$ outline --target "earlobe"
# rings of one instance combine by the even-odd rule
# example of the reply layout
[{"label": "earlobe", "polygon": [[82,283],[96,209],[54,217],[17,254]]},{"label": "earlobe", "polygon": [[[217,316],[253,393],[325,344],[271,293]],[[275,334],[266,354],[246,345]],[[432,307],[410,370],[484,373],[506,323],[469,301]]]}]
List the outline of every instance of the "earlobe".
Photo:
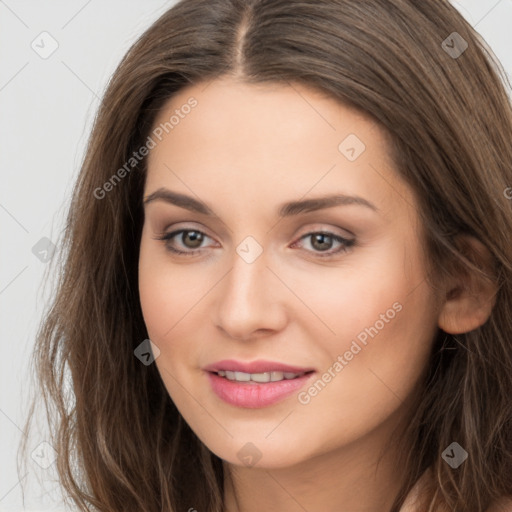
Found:
[{"label": "earlobe", "polygon": [[491,254],[483,244],[473,237],[465,236],[459,242],[465,257],[489,277],[486,277],[476,270],[471,270],[467,268],[461,269],[452,275],[447,281],[444,292],[444,301],[442,305],[437,325],[444,331],[451,334],[460,334],[469,332],[483,325],[488,319],[496,301],[497,285],[494,277],[493,259]]}]

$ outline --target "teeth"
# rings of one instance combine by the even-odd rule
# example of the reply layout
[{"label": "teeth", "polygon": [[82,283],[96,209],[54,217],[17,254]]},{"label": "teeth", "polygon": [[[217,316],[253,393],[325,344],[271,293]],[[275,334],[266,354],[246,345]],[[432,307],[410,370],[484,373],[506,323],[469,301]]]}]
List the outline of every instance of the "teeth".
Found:
[{"label": "teeth", "polygon": [[271,378],[271,374],[270,372],[266,372],[264,373],[260,373],[250,374],[251,380],[262,383],[270,382]]},{"label": "teeth", "polygon": [[286,379],[293,379],[302,375],[297,373],[273,371],[274,372],[254,373],[237,372],[225,370],[227,371],[217,370],[218,375],[232,381],[245,382],[252,381],[260,383],[274,382]]}]

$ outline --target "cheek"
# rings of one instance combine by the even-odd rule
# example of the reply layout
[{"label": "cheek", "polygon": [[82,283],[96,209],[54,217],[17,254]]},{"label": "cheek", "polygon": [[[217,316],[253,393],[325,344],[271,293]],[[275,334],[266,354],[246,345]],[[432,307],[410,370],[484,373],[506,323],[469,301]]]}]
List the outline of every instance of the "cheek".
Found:
[{"label": "cheek", "polygon": [[175,266],[171,265],[165,252],[152,240],[144,240],[143,234],[139,262],[139,295],[144,320],[149,338],[159,348],[160,353],[155,362],[161,377],[169,394],[180,407],[181,412],[188,411],[186,399],[179,384],[187,382],[189,365],[188,360],[193,356],[186,334],[194,331],[194,316],[191,311],[200,302],[200,295],[199,291],[190,286],[190,282],[185,273]]},{"label": "cheek", "polygon": [[[328,361],[319,380],[299,398],[304,406],[303,420],[307,422],[328,412],[328,425],[324,441],[335,446],[339,439],[339,426],[343,424],[348,439],[355,435],[361,436],[384,422],[400,409],[412,391],[427,365],[432,339],[436,331],[434,313],[429,307],[427,285],[422,285],[411,294],[392,295],[385,298],[378,296],[368,298],[363,322],[351,319],[347,310],[347,324],[336,323],[338,337],[325,348],[329,351]],[[354,313],[359,305],[353,303]]]},{"label": "cheek", "polygon": [[174,310],[173,287],[169,287],[169,278],[152,250],[147,246],[153,242],[146,242],[142,241],[139,262],[139,293],[141,306],[145,323],[150,337],[153,341],[157,342],[167,330],[171,328],[173,319],[170,316]]},{"label": "cheek", "polygon": [[161,242],[146,238],[143,231],[139,261],[139,293],[141,306],[145,323],[151,339],[158,342],[172,336],[173,332],[180,327],[187,314],[200,300],[205,290],[197,286],[197,280],[191,279],[190,275],[180,267],[170,264],[169,257],[161,246]]},{"label": "cheek", "polygon": [[[415,290],[424,280],[424,268],[412,249],[405,250],[404,239],[397,240],[391,237],[374,243],[374,247],[363,247],[356,249],[337,265],[296,268],[284,264],[277,270],[284,282],[293,283],[293,292],[303,302],[301,315],[298,310],[291,311],[292,321],[300,323],[303,330],[315,338],[332,353],[348,350],[352,339],[360,334],[360,339],[364,342],[366,329],[375,326],[380,333],[387,332],[397,336],[411,327],[408,318],[417,319],[416,324],[422,331],[426,326],[421,317],[426,308],[427,317],[430,297],[423,288]],[[417,310],[411,315],[410,310]],[[309,311],[305,311],[304,304]]]},{"label": "cheek", "polygon": [[390,245],[387,250],[373,256],[359,268],[345,274],[338,287],[332,287],[331,301],[323,300],[324,319],[337,334],[324,339],[323,345],[328,361],[316,390],[312,390],[311,405],[319,411],[335,402],[344,405],[333,412],[339,421],[345,421],[349,415],[354,423],[361,422],[361,428],[384,419],[404,401],[421,375],[427,363],[433,339],[437,330],[435,302],[431,290],[425,281],[424,268],[416,254],[404,250],[403,245]]}]

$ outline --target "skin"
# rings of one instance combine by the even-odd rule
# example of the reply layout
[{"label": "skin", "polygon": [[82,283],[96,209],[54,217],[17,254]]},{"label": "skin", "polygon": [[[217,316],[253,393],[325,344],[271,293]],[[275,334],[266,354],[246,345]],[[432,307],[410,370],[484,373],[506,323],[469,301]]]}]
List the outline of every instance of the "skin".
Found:
[{"label": "skin", "polygon": [[[147,203],[140,249],[139,278],[140,299],[149,336],[161,352],[155,362],[170,396],[189,425],[210,450],[224,460],[226,511],[383,511],[390,507],[402,477],[396,463],[396,446],[391,446],[376,466],[392,432],[403,417],[413,389],[425,370],[431,344],[439,326],[458,332],[483,322],[488,315],[488,302],[459,296],[448,301],[433,292],[426,281],[426,267],[415,195],[395,171],[384,133],[370,118],[308,87],[271,84],[249,85],[228,77],[188,87],[172,98],[159,114],[154,126],[164,122],[192,96],[199,102],[149,153],[144,198],[163,187],[204,201],[219,218],[192,212],[159,199]],[[263,359],[316,368],[316,380],[342,356],[361,332],[373,325],[397,302],[401,308],[307,405],[299,402],[296,393],[276,405],[258,409],[246,409],[226,404],[212,392],[203,366],[224,359],[252,360]],[[312,198],[336,192],[359,196],[374,204],[378,211],[356,204],[340,205],[287,218],[277,217],[278,206],[287,201]],[[181,228],[206,234],[197,254],[190,256],[173,254],[158,237]],[[324,259],[315,238],[302,236],[324,230],[357,241],[348,250]],[[248,264],[235,250],[247,236],[252,236],[264,250],[254,262]],[[350,134],[355,134],[367,148],[352,162],[337,147]],[[255,445],[261,456],[255,466],[247,466],[237,455],[249,441]],[[188,252],[199,246],[180,233],[166,244]],[[341,245],[328,237],[325,251],[334,253]]]}]

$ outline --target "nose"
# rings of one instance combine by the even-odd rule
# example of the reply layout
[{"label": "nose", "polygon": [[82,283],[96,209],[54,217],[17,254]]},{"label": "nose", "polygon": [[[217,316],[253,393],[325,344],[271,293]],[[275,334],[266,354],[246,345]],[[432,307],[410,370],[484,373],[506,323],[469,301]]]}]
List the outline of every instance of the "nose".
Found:
[{"label": "nose", "polygon": [[286,289],[270,269],[271,265],[267,252],[264,250],[253,262],[248,262],[235,251],[233,253],[231,269],[221,282],[216,288],[216,323],[218,328],[231,338],[242,340],[247,340],[271,334],[285,328],[287,317],[285,305],[286,295]]}]

